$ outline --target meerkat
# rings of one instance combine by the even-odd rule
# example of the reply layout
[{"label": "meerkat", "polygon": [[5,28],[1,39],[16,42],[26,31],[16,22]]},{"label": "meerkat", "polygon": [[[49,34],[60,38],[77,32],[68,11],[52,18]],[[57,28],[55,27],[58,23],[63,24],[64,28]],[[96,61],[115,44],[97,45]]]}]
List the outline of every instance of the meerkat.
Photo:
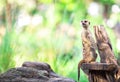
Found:
[{"label": "meerkat", "polygon": [[80,68],[83,63],[88,63],[95,62],[97,57],[97,54],[95,50],[96,46],[94,38],[93,39],[92,34],[89,29],[90,22],[86,20],[85,20],[81,21],[81,22],[83,29],[81,34],[83,49],[83,59],[79,62],[78,67],[78,80],[79,82],[80,72]]},{"label": "meerkat", "polygon": [[117,81],[120,77],[120,66],[118,64],[117,60],[114,55],[114,52],[113,52],[111,43],[107,33],[103,25],[99,25],[101,26],[94,26],[94,31],[97,42],[98,50],[101,60],[101,63],[112,63],[116,65],[117,66],[116,70],[117,69],[115,73],[115,77]]}]

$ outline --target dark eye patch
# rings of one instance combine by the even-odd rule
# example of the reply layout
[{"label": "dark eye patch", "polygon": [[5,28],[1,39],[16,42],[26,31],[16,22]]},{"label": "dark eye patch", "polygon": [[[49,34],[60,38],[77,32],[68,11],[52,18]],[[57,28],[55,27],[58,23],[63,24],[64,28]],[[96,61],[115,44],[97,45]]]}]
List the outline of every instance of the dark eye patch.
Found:
[{"label": "dark eye patch", "polygon": [[85,20],[84,22],[86,23],[88,21]]}]

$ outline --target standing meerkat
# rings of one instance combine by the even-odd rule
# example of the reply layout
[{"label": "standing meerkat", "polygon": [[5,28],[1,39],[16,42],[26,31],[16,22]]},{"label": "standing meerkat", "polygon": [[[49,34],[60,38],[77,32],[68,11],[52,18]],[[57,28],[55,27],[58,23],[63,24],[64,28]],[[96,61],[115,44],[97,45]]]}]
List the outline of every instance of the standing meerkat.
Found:
[{"label": "standing meerkat", "polygon": [[88,63],[95,62],[97,57],[96,49],[95,49],[96,47],[97,49],[96,44],[93,37],[92,38],[92,34],[89,29],[90,22],[86,20],[85,20],[81,21],[81,22],[83,29],[81,34],[83,49],[83,59],[79,62],[78,67],[78,80],[79,82],[80,72],[80,68],[83,63]]}]

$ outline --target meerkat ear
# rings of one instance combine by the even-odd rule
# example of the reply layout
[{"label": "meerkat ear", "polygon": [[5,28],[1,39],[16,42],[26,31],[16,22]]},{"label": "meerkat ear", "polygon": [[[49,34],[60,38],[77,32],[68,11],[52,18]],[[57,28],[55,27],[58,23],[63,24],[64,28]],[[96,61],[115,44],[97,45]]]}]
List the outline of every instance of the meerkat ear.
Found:
[{"label": "meerkat ear", "polygon": [[83,21],[82,22],[81,20],[80,25],[82,25]]},{"label": "meerkat ear", "polygon": [[83,21],[80,22],[83,23]]}]

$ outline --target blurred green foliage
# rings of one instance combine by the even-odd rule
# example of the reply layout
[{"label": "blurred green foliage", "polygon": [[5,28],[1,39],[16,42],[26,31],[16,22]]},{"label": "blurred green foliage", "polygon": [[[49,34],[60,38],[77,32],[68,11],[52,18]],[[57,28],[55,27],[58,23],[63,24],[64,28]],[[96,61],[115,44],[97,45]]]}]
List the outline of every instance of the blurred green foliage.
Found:
[{"label": "blurred green foliage", "polygon": [[14,66],[15,66],[15,62],[11,59],[14,57],[14,53],[13,49],[11,45],[11,34],[8,33],[7,32],[3,38],[0,48],[0,72],[3,72],[8,69]]},{"label": "blurred green foliage", "polygon": [[[104,20],[106,20],[112,16],[110,15],[113,15],[112,11],[108,9],[108,12],[104,11],[105,10],[108,4],[109,9],[111,9],[112,4],[118,3],[117,0],[65,0],[0,0],[0,42],[1,40],[0,47],[0,71],[1,73],[5,71],[10,68],[14,67],[21,66],[22,63],[26,61],[32,61],[45,62],[49,63],[54,71],[63,76],[72,78],[77,81],[77,67],[78,63],[82,58],[82,49],[81,34],[80,36],[81,30],[80,21],[84,19],[88,19],[91,23],[91,27],[94,25],[101,24],[105,25],[106,28],[112,42],[114,51],[117,57],[117,50],[115,42],[116,42],[116,38],[112,29],[106,27],[109,27]],[[90,7],[90,4],[94,2],[100,7],[98,14],[99,15],[91,15],[88,11]],[[81,71],[81,82],[88,82],[86,75]],[[115,14],[116,18],[118,15],[119,17],[114,21],[120,20],[120,19],[118,19],[120,16],[117,14]],[[93,11],[91,12],[94,12],[94,8]]]}]

